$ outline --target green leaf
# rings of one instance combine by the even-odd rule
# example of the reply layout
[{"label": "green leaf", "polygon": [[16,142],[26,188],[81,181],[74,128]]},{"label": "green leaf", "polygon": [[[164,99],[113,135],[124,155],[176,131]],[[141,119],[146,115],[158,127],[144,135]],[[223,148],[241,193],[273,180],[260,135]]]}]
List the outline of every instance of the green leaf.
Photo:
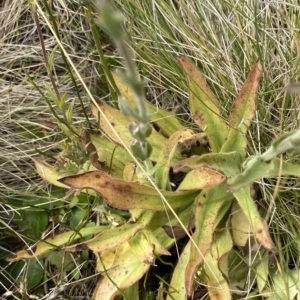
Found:
[{"label": "green leaf", "polygon": [[55,66],[54,60],[57,49],[58,49],[59,45],[57,44],[52,50],[48,56],[47,69],[49,75],[52,74],[53,68],[54,64]]},{"label": "green leaf", "polygon": [[204,154],[200,156],[193,156],[189,158],[180,161],[174,166],[173,171],[176,173],[180,171],[185,171],[189,169],[193,169],[201,167],[208,167],[219,171],[224,173],[228,177],[235,175],[239,173],[243,159],[242,155],[236,151],[232,152],[226,153],[210,153]]},{"label": "green leaf", "polygon": [[72,254],[67,252],[63,250],[58,250],[60,251],[53,251],[46,255],[46,261],[51,263],[51,264],[55,265],[57,269],[61,272],[68,272],[72,270],[76,267],[74,259],[72,256]]},{"label": "green leaf", "polygon": [[[33,258],[29,260],[27,264],[25,263],[26,266],[25,269],[23,267],[22,270],[26,279],[25,281],[27,289],[29,290],[34,288],[35,287],[40,283],[43,278],[44,274],[44,270],[42,264],[43,263],[36,258]],[[23,277],[19,277],[20,275],[20,273],[17,275],[20,279]]]},{"label": "green leaf", "polygon": [[138,159],[142,161],[144,161],[150,157],[153,149],[151,145],[148,141],[144,142],[141,142],[135,141],[130,147],[131,150],[133,155]]},{"label": "green leaf", "polygon": [[191,61],[184,57],[177,57],[177,60],[185,71],[187,83],[188,83],[190,96],[190,107],[193,119],[203,132],[205,130],[211,148],[213,152],[219,152],[227,137],[228,133],[227,126],[222,117],[219,104],[215,96],[210,89],[206,81],[199,71]]},{"label": "green leaf", "polygon": [[77,228],[82,221],[86,215],[87,214],[85,210],[80,208],[77,208],[70,211],[71,212],[71,216],[69,221],[70,223],[70,227],[73,228]]},{"label": "green leaf", "polygon": [[56,94],[54,90],[49,84],[45,83],[44,82],[45,88],[50,96],[52,101],[54,101],[54,103],[55,103],[57,107],[61,109],[61,107],[60,100],[58,99]]},{"label": "green leaf", "polygon": [[236,99],[229,117],[229,134],[225,144],[223,146],[221,151],[224,152],[237,151],[244,155],[246,149],[247,143],[245,135],[250,125],[256,109],[256,103],[257,93],[259,84],[259,80],[262,70],[261,62],[257,62],[252,68],[249,76],[242,88]]},{"label": "green leaf", "polygon": [[63,110],[65,109],[66,99],[67,101],[67,94],[63,94],[60,99],[59,106],[60,109]]},{"label": "green leaf", "polygon": [[48,224],[48,214],[44,211],[39,209],[31,208],[32,209],[27,209],[23,211],[22,210],[20,211],[21,217],[21,221],[17,221],[17,223],[20,229],[27,234],[35,239],[39,239],[46,228]]},{"label": "green leaf", "polygon": [[288,300],[297,299],[300,293],[300,273],[298,268],[292,270],[286,269],[288,270],[282,270],[282,272],[278,272],[274,275],[270,277],[272,277],[272,285],[270,295],[267,299],[268,300],[286,299]]},{"label": "green leaf", "polygon": [[266,152],[261,155],[261,158],[265,161],[269,161],[273,158],[287,151],[293,150],[294,151],[298,151],[299,153],[300,147],[300,129],[295,131],[294,131],[283,134],[278,138],[272,142],[271,146]]},{"label": "green leaf", "polygon": [[241,174],[234,177],[228,180],[228,188],[232,191],[236,191],[244,187],[248,186],[257,180],[261,178],[269,178],[279,176],[295,176],[300,177],[300,165],[287,162],[283,161],[278,158],[275,158],[268,162],[262,160],[260,155],[257,157],[253,157],[249,159],[245,166],[245,170]]},{"label": "green leaf", "polygon": [[128,153],[123,147],[116,144],[116,143],[109,140],[101,136],[99,136],[91,134],[90,136],[92,141],[92,142],[98,151],[101,150],[105,150],[111,153],[111,156],[121,162],[125,165],[133,160],[132,159],[132,158]]},{"label": "green leaf", "polygon": [[67,120],[67,123],[71,125],[72,124],[73,110],[74,110],[75,98],[70,104],[68,108],[65,112]]}]

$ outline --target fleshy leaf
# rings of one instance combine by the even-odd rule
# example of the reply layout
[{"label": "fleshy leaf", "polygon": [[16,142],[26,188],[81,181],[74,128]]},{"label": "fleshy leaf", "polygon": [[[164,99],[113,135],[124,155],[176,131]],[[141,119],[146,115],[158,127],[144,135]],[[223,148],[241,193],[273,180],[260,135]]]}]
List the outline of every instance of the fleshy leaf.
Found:
[{"label": "fleshy leaf", "polygon": [[97,226],[93,227],[87,227],[82,229],[77,233],[73,231],[66,232],[58,235],[52,238],[48,238],[39,242],[32,250],[22,250],[18,252],[16,257],[8,259],[10,261],[17,261],[21,259],[28,259],[43,255],[51,251],[52,250],[62,246],[65,244],[93,234],[95,234],[108,229],[108,226]]},{"label": "fleshy leaf", "polygon": [[194,131],[190,129],[185,128],[175,133],[167,140],[160,153],[158,159],[156,166],[155,178],[158,185],[160,189],[167,190],[171,190],[169,179],[169,174],[171,165],[171,161],[175,153],[176,147],[179,142],[185,142],[183,141],[194,135]]},{"label": "fleshy leaf", "polygon": [[229,126],[230,128],[228,138],[222,148],[222,152],[237,151],[244,155],[247,144],[246,140],[245,135],[250,125],[256,109],[256,102],[257,94],[259,83],[259,79],[261,75],[262,69],[261,63],[257,62],[252,68],[250,74],[248,78],[244,84],[235,101],[229,118]]},{"label": "fleshy leaf", "polygon": [[64,177],[60,175],[59,175],[55,168],[46,162],[42,160],[38,159],[35,159],[35,166],[38,174],[44,179],[50,183],[57,186],[65,188],[69,188],[68,186],[58,181],[58,179]]},{"label": "fleshy leaf", "polygon": [[268,250],[275,252],[276,248],[271,239],[269,234],[268,227],[266,221],[261,218],[253,200],[250,193],[250,187],[246,187],[248,188],[243,188],[238,191],[233,193],[243,211],[249,222],[251,226],[254,236],[258,242]]},{"label": "fleshy leaf", "polygon": [[[174,114],[163,109],[158,108],[150,103],[147,103],[147,107],[149,114],[150,112],[150,117],[151,121],[155,123],[167,136],[171,136],[174,133],[182,129],[183,127],[178,120]],[[136,107],[136,102],[134,96],[129,87],[129,86],[123,83],[121,79],[117,73],[112,72],[113,77],[116,84],[121,94],[131,106]]]},{"label": "fleshy leaf", "polygon": [[268,297],[265,299],[270,300],[275,300],[279,299],[290,300],[297,300],[299,296],[300,292],[300,273],[299,268],[296,268],[292,270],[288,269],[281,272],[278,272],[272,276],[271,275],[272,281],[272,285],[271,290],[269,294],[263,293]]},{"label": "fleshy leaf", "polygon": [[[113,160],[116,159],[120,162],[125,166],[128,163],[132,161],[132,158],[125,149],[121,146],[116,144],[117,143],[112,142],[105,138],[100,136],[92,135],[91,136],[91,140],[97,150],[100,154],[98,154],[99,158],[99,160],[104,160],[102,156],[101,157],[101,150],[105,150],[111,154],[110,156],[112,161],[112,165],[115,165],[114,164]],[[107,161],[107,164],[110,165],[110,161]]]},{"label": "fleshy leaf", "polygon": [[95,253],[106,251],[117,247],[121,245],[126,242],[133,237],[140,231],[144,229],[151,219],[154,213],[150,211],[144,211],[138,221],[134,223],[130,222],[122,225],[116,228],[113,228],[109,230],[102,232],[92,239],[86,242],[69,246],[64,248],[67,251],[74,252],[79,250],[77,249],[87,249],[87,248],[91,250]]},{"label": "fleshy leaf", "polygon": [[206,188],[214,187],[218,185],[226,179],[226,176],[218,172],[208,168],[203,167],[199,167],[190,171],[185,177],[179,186],[177,190],[177,191],[184,190],[198,190]]},{"label": "fleshy leaf", "polygon": [[[99,254],[100,258],[98,258],[97,265],[97,272],[104,272],[99,278],[95,289],[93,295],[92,299],[97,300],[110,300],[115,299],[114,296],[118,295],[120,290],[128,287],[132,285],[136,282],[146,273],[150,266],[150,264],[142,263],[136,255],[132,250],[128,243],[124,243],[116,249],[108,250],[103,253]],[[108,276],[105,273],[107,272]]]},{"label": "fleshy leaf", "polygon": [[199,266],[203,263],[203,258],[204,256],[210,248],[213,240],[213,235],[216,223],[215,222],[219,209],[222,205],[224,201],[232,200],[232,194],[226,192],[225,188],[225,184],[220,184],[219,186],[209,189],[205,189],[201,191],[200,195],[196,198],[195,225],[195,231],[192,237],[198,246],[200,253],[192,243],[191,246],[191,253],[188,264],[186,270],[185,283],[188,296],[192,296],[193,292],[194,282],[194,277],[197,271]]},{"label": "fleshy leaf", "polygon": [[219,104],[215,96],[210,89],[206,81],[194,64],[186,57],[177,57],[177,60],[185,71],[186,79],[189,87],[190,95],[190,107],[193,119],[200,129],[206,132],[212,152],[219,152],[227,137],[228,133],[227,126],[222,117]]},{"label": "fleshy leaf", "polygon": [[278,158],[275,158],[268,162],[263,161],[259,155],[258,157],[254,157],[248,161],[243,172],[235,177],[228,180],[228,188],[232,191],[236,191],[246,186],[248,186],[252,183],[261,178],[269,178],[279,176],[295,176],[300,177],[300,165],[282,161]]},{"label": "fleshy leaf", "polygon": [[173,168],[174,173],[185,170],[190,169],[201,167],[207,167],[223,172],[227,176],[231,176],[236,174],[239,172],[243,159],[242,155],[235,151],[234,152],[224,153],[210,153],[204,154],[200,156],[193,156],[189,158],[182,160],[176,164]]},{"label": "fleshy leaf", "polygon": [[[144,263],[153,265],[155,262],[155,258],[156,258],[154,254],[159,255],[170,255],[170,254],[167,250],[162,247],[158,241],[154,236],[153,233],[148,230],[144,230],[139,232],[134,236],[128,242],[132,250],[140,260]],[[151,241],[147,240],[151,236],[152,236]],[[154,241],[156,243],[150,243]]]},{"label": "fleshy leaf", "polygon": [[231,237],[230,239],[230,234],[227,230],[223,230],[215,233],[215,237],[210,250],[205,257],[205,261],[204,270],[207,280],[207,284],[209,295],[211,300],[227,300],[231,298],[230,288],[223,274],[219,268],[219,263],[222,256],[227,254],[231,250],[232,246]]},{"label": "fleshy leaf", "polygon": [[189,241],[186,245],[182,253],[181,254],[177,264],[173,272],[168,294],[167,295],[167,300],[171,300],[175,299],[182,300],[187,300],[187,293],[185,285],[185,271],[189,260],[191,248],[191,241]]},{"label": "fleshy leaf", "polygon": [[286,133],[282,135],[278,138],[272,142],[271,146],[266,152],[261,155],[261,158],[265,161],[269,161],[273,158],[274,158],[280,154],[290,150],[297,151],[299,152],[300,146],[300,129],[298,130]]},{"label": "fleshy leaf", "polygon": [[[99,123],[101,128],[111,139],[119,144],[122,144],[122,141],[129,149],[132,144],[133,138],[128,129],[129,124],[132,122],[132,119],[123,115],[120,111],[113,108],[107,104],[103,102],[99,102],[98,104],[101,109],[112,126],[117,133],[119,135],[120,139],[117,137],[111,128],[100,114],[96,106],[91,105],[93,114],[97,119]],[[154,129],[152,129],[152,132],[148,139],[147,139],[153,148],[152,153],[150,157],[152,160],[157,161],[159,153],[163,146],[166,141],[166,139]],[[176,151],[175,156],[174,154],[175,161],[179,161],[181,157],[179,151]]]},{"label": "fleshy leaf", "polygon": [[236,245],[240,247],[245,247],[253,234],[251,226],[243,211],[238,204],[238,203],[235,202],[232,207],[231,212],[231,230],[232,238],[235,244]]},{"label": "fleshy leaf", "polygon": [[[136,208],[154,210],[165,210],[166,208],[160,196],[155,189],[150,187],[133,182],[129,182],[114,178],[103,172],[99,171],[95,171],[93,172],[89,172],[82,174],[71,176],[60,179],[60,181],[74,188],[79,189],[90,188],[101,194],[110,205],[116,208],[127,210]],[[162,191],[162,194],[173,208],[177,208],[185,205],[190,202],[192,202],[197,194],[195,191],[182,191],[178,192]]]},{"label": "fleshy leaf", "polygon": [[262,293],[265,287],[268,280],[269,272],[269,252],[268,252],[265,250],[264,249],[262,254],[261,252],[261,258],[259,261],[257,266],[255,266],[255,272],[257,275],[257,286],[259,293]]}]

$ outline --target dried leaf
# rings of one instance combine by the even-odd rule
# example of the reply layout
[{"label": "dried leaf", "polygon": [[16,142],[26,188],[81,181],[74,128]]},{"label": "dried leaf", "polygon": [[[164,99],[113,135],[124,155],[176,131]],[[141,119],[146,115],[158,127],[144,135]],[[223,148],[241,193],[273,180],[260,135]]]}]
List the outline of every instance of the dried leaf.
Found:
[{"label": "dried leaf", "polygon": [[[166,208],[160,196],[155,189],[150,187],[133,182],[129,182],[114,178],[103,172],[99,171],[95,171],[93,172],[89,172],[82,174],[71,176],[60,179],[61,182],[77,189],[90,188],[101,194],[110,205],[116,208],[127,210],[137,208],[142,209],[157,210],[164,211]],[[176,208],[187,205],[187,203],[192,202],[197,194],[195,191],[180,191],[176,192],[162,191],[162,193],[172,207]]]}]

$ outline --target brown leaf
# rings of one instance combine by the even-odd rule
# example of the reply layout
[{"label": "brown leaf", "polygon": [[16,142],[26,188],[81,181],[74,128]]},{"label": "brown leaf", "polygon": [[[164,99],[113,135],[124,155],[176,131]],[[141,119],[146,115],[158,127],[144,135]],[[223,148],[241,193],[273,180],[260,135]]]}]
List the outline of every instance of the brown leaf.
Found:
[{"label": "brown leaf", "polygon": [[[133,182],[128,182],[120,179],[114,178],[101,171],[93,171],[82,174],[66,177],[59,180],[59,181],[76,189],[90,188],[101,194],[111,206],[121,209],[126,210],[137,208],[161,211],[165,210],[166,208],[161,197],[155,189],[144,185]],[[173,208],[177,208],[187,204],[188,201],[192,202],[197,194],[197,191],[180,191],[176,192],[166,191],[161,191],[164,196]]]}]

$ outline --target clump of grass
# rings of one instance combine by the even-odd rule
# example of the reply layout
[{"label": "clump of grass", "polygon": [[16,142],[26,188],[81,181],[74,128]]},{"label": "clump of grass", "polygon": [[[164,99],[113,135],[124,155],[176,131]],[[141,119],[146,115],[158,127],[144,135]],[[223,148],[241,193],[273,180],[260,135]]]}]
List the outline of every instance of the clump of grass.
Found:
[{"label": "clump of grass", "polygon": [[[299,7],[296,1],[264,3],[258,4],[245,0],[233,5],[229,3],[208,1],[180,3],[174,1],[156,2],[151,5],[148,0],[136,1],[115,1],[126,18],[125,27],[130,37],[130,44],[136,56],[136,61],[142,73],[148,80],[147,95],[156,105],[177,111],[191,128],[185,81],[173,57],[180,54],[192,58],[204,74],[212,90],[222,102],[224,115],[228,115],[232,102],[248,73],[250,66],[258,59],[263,62],[264,72],[260,90],[256,122],[248,136],[248,153],[254,154],[263,152],[269,145],[271,141],[283,132],[298,128],[298,96],[286,95],[283,88],[289,81],[299,81],[299,68],[297,30],[299,26]],[[3,152],[0,159],[2,174],[0,178],[1,188],[1,224],[5,230],[2,238],[2,258],[32,242],[29,231],[24,236],[17,222],[33,204],[59,202],[58,206],[44,208],[53,217],[53,228],[62,224],[58,215],[70,211],[64,205],[72,200],[66,197],[61,204],[62,194],[52,189],[36,175],[32,159],[41,153],[47,153],[52,159],[70,138],[61,132],[54,117],[44,99],[28,78],[29,74],[37,87],[44,90],[44,83],[51,85],[33,15],[27,1],[4,1],[1,9],[2,47],[0,80],[1,84],[1,131],[0,146]],[[103,65],[118,65],[120,61],[108,37],[96,27],[90,27],[93,21],[85,16],[92,12],[81,4],[74,1],[67,2],[52,1],[61,41],[83,80],[92,91],[100,97],[108,100],[116,100],[108,95],[116,92],[107,85]],[[258,181],[263,205],[267,208],[275,198],[274,208],[271,212],[270,227],[280,249],[278,265],[297,269],[299,262],[298,216],[300,209],[298,203],[298,180],[293,178],[280,178],[280,180]],[[80,80],[75,76],[76,88],[60,53],[56,49],[53,61],[53,73],[59,93],[68,95],[67,104],[76,99],[72,122],[77,127],[90,125],[78,100],[78,91],[85,107],[89,107],[89,100]],[[8,277],[9,266],[3,266],[2,270],[7,278],[7,284],[2,287],[4,292],[13,292],[12,297],[25,299],[30,293],[47,296],[55,280],[43,281],[43,288],[36,288],[30,291],[22,289],[22,281],[16,281],[17,275]],[[38,11],[39,18],[47,53],[51,53],[57,44],[56,40]],[[65,289],[82,283],[75,275],[60,290],[56,290],[58,296]],[[76,294],[88,294],[92,280],[85,287],[72,290]],[[95,37],[100,39],[105,61],[99,59],[99,51]],[[92,273],[86,269],[80,274],[81,278],[88,277]],[[6,241],[12,236],[15,240],[15,248]],[[298,163],[298,156],[294,155],[293,161]],[[59,113],[55,103],[50,104]],[[78,264],[78,271],[83,266]]]}]

